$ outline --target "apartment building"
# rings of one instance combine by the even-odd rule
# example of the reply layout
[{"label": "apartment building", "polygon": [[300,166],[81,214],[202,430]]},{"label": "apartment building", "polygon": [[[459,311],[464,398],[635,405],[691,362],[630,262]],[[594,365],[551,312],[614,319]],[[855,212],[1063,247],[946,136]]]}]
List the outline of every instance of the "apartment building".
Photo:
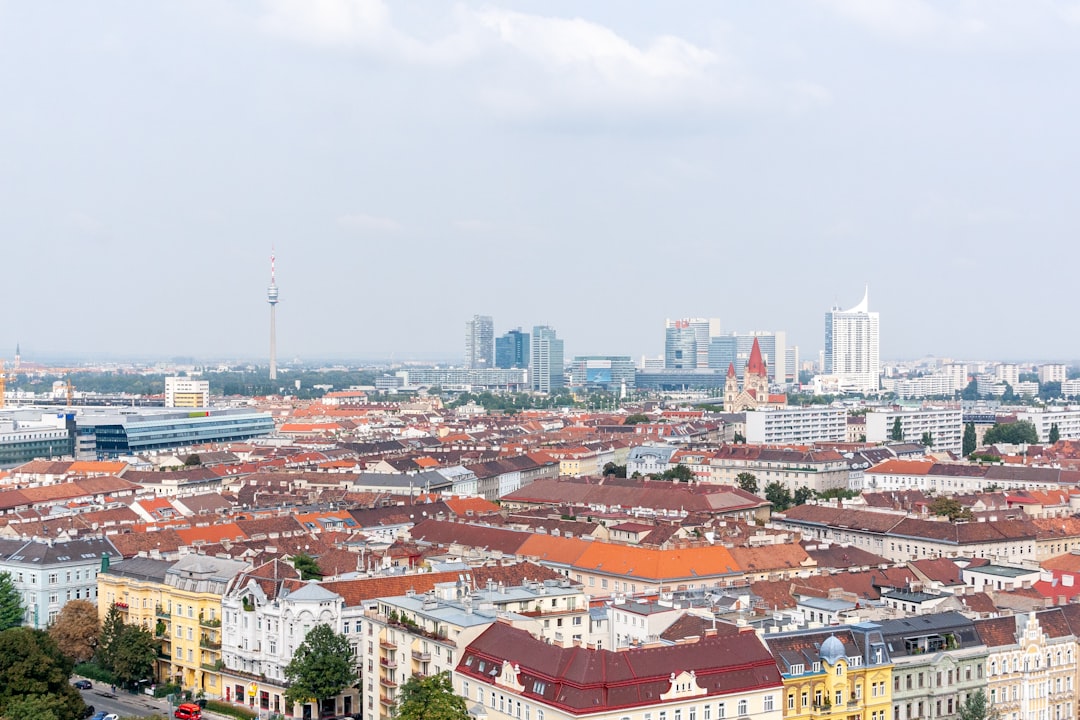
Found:
[{"label": "apartment building", "polygon": [[880,626],[894,664],[892,672],[892,720],[939,720],[957,718],[968,696],[986,688],[985,666],[989,651],[976,630],[974,622],[957,612],[946,612],[901,619],[883,621]]},{"label": "apartment building", "polygon": [[[962,450],[963,420],[962,410],[958,408],[927,408],[923,409],[893,409],[871,412],[866,415],[866,442],[882,443],[892,440],[900,440],[910,442],[920,442],[924,436],[932,438],[932,450],[954,452],[959,454]],[[900,423],[901,436],[897,439],[893,434],[897,419]]]},{"label": "apartment building", "polygon": [[785,720],[837,719],[860,718],[867,720],[886,720],[891,713],[892,661],[879,624],[862,623],[855,625],[766,635],[764,639],[783,677],[783,703]]},{"label": "apartment building", "polygon": [[455,691],[466,699],[475,716],[495,720],[564,720],[587,717],[591,720],[721,720],[728,718],[745,718],[749,720],[781,720],[783,683],[772,656],[753,632],[709,636],[699,640],[657,647],[632,648],[622,651],[551,645],[503,621],[492,625],[464,648],[453,677]]},{"label": "apartment building", "polygon": [[801,444],[817,442],[845,442],[847,432],[847,411],[843,408],[818,406],[802,408],[791,407],[746,411],[745,432],[747,443],[776,445],[791,444]]}]

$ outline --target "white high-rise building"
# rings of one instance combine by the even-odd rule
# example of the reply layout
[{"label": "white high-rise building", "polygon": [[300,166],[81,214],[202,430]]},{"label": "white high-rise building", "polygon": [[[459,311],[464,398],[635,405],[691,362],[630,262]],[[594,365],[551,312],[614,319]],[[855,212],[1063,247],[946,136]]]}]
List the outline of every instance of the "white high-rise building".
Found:
[{"label": "white high-rise building", "polygon": [[875,392],[879,390],[880,368],[879,341],[879,314],[868,310],[868,286],[861,302],[853,308],[843,310],[836,306],[825,314],[825,330],[824,375],[835,377],[840,390],[850,392]]},{"label": "white high-rise building", "polygon": [[531,342],[531,360],[529,373],[532,389],[537,392],[550,393],[565,386],[565,380],[563,360],[563,341],[557,338],[555,330],[548,326],[534,326]]},{"label": "white high-rise building", "polygon": [[165,377],[165,407],[196,408],[209,407],[209,380],[198,380],[187,377]]},{"label": "white high-rise building", "polygon": [[495,367],[495,338],[493,320],[491,316],[475,315],[466,324],[465,349],[465,366],[470,369],[489,369]]}]

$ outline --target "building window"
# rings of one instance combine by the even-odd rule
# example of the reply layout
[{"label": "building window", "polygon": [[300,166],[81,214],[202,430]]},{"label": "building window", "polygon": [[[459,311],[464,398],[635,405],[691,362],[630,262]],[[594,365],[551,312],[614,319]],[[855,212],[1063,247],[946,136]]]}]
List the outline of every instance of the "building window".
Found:
[{"label": "building window", "polygon": [[726,717],[726,705],[723,701],[717,704],[717,720],[720,720]]},{"label": "building window", "polygon": [[737,708],[737,712],[739,716],[745,716],[748,712],[748,701],[744,699],[738,702]]},{"label": "building window", "polygon": [[770,712],[774,710],[774,695],[768,695],[764,697],[763,704],[763,712]]}]

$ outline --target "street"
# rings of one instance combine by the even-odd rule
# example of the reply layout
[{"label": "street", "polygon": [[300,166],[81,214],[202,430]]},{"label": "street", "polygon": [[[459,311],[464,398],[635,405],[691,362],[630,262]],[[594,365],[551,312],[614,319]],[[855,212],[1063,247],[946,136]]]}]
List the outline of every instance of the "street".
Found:
[{"label": "street", "polygon": [[146,695],[135,695],[119,690],[113,696],[108,685],[92,681],[94,685],[92,689],[80,691],[85,704],[94,706],[95,711],[103,711],[121,716],[133,716],[144,717],[157,714],[165,717],[169,716],[168,701],[156,699]]}]

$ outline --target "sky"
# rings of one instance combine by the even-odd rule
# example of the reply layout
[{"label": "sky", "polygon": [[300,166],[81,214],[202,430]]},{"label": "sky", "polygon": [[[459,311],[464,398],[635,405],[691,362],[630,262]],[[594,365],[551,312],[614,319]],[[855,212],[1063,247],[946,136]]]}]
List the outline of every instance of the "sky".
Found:
[{"label": "sky", "polygon": [[566,354],[661,354],[665,318],[719,317],[724,330],[784,330],[806,360],[822,349],[825,311],[855,305],[869,283],[871,309],[881,313],[881,358],[1071,359],[1079,356],[1073,271],[1078,265],[1080,3],[883,0],[600,2],[381,2],[377,0],[139,0],[72,3],[0,1],[0,356],[49,357],[267,358],[269,257],[277,254],[279,359],[462,357],[465,322],[474,314],[492,314],[497,332],[548,323],[564,338]]}]

